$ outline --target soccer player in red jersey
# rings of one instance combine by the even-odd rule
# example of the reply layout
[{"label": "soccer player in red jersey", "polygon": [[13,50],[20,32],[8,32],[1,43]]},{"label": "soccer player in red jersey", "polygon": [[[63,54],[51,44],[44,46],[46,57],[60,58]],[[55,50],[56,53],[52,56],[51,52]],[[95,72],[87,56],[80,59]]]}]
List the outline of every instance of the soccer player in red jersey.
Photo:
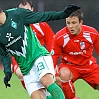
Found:
[{"label": "soccer player in red jersey", "polygon": [[93,49],[94,47],[97,54],[98,56],[99,54],[99,34],[95,28],[85,25],[83,25],[83,13],[81,10],[81,9],[74,12],[67,18],[66,19],[66,24],[67,26],[62,29],[55,34],[54,39],[53,45],[52,47],[52,51],[51,51],[54,63],[54,66],[56,66],[59,58],[61,55],[61,61],[59,65],[59,76],[61,79],[61,86],[65,95],[66,99],[80,99],[75,96],[75,89],[73,83],[78,79],[82,79],[88,83],[92,88],[99,90],[99,67],[96,62],[96,58],[93,55]]},{"label": "soccer player in red jersey", "polygon": [[[41,23],[30,24],[31,27],[34,33],[35,33],[41,44],[42,45],[46,47],[49,52],[51,51],[51,47],[52,41],[54,34],[54,33],[50,26],[45,22],[41,22]],[[14,57],[12,57],[12,70],[18,77],[20,79],[23,86],[25,89],[25,85],[23,80],[23,76],[17,63]],[[32,11],[34,10],[33,5],[31,0],[22,0],[21,2],[20,0],[19,7],[22,8],[28,9]]]}]

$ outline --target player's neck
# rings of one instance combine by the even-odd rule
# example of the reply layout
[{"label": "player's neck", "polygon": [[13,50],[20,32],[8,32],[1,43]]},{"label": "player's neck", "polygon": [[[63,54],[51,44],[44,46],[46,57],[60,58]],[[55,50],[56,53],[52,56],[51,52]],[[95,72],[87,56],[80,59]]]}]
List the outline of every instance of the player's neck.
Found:
[{"label": "player's neck", "polygon": [[6,20],[6,16],[4,12],[3,12],[1,13],[0,14],[0,26],[4,24]]}]

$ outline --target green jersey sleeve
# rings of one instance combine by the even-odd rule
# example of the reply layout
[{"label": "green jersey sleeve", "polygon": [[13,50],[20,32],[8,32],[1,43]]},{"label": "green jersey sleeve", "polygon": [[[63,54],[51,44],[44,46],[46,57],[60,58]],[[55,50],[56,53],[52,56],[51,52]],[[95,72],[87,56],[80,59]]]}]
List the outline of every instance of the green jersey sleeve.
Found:
[{"label": "green jersey sleeve", "polygon": [[11,71],[11,58],[9,54],[4,50],[6,50],[0,43],[0,59],[4,67],[4,73],[11,72],[9,73],[13,73]]},{"label": "green jersey sleeve", "polygon": [[18,13],[22,20],[23,18],[23,22],[25,22],[25,24],[28,24],[41,22],[54,20],[58,20],[61,19],[66,18],[67,15],[65,15],[67,14],[62,11],[58,12],[54,11],[44,12],[34,12],[27,9],[18,8],[17,10],[20,10],[18,12],[20,13]]}]

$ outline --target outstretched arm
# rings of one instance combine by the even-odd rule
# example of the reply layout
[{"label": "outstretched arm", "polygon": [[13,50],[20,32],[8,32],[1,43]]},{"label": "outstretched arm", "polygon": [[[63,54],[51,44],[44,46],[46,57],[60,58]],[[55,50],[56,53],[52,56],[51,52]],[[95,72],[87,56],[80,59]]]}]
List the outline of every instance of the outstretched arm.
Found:
[{"label": "outstretched arm", "polygon": [[25,20],[25,24],[29,24],[42,22],[47,21],[57,20],[66,18],[73,12],[81,8],[75,5],[69,5],[67,6],[66,7],[63,11],[57,11],[59,12],[54,11],[44,12],[35,12],[28,10],[19,8],[19,16],[24,20],[23,23]]},{"label": "outstretched arm", "polygon": [[10,87],[10,84],[7,82],[9,82],[12,75],[11,68],[11,57],[10,56],[6,51],[5,47],[1,44],[0,45],[0,55],[1,61],[4,67],[4,72],[5,76],[4,79],[4,83],[7,89],[7,87]]}]

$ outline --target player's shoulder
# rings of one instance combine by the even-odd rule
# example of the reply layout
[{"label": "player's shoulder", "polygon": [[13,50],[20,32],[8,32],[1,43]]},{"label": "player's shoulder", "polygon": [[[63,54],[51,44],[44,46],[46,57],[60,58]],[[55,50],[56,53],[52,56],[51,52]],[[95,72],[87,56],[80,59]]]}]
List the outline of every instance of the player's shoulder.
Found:
[{"label": "player's shoulder", "polygon": [[63,28],[56,33],[55,36],[55,37],[59,39],[60,38],[64,38],[65,35],[68,35],[68,31],[69,32],[67,27],[65,27]]},{"label": "player's shoulder", "polygon": [[20,15],[26,10],[22,8],[10,8],[12,9],[8,9],[4,11],[12,15],[12,14],[15,15],[13,14],[17,15]]},{"label": "player's shoulder", "polygon": [[15,8],[11,8],[4,11],[9,12],[19,11],[23,11],[27,9],[17,7]]},{"label": "player's shoulder", "polygon": [[8,12],[17,10],[17,8],[11,8],[9,9],[5,10]]},{"label": "player's shoulder", "polygon": [[94,27],[86,25],[82,25],[82,29],[84,32],[84,33],[97,34],[98,32]]},{"label": "player's shoulder", "polygon": [[6,14],[11,16],[15,14],[16,14],[16,12],[17,8],[11,8],[3,11],[6,13],[8,13]]},{"label": "player's shoulder", "polygon": [[44,26],[48,25],[48,23],[46,22],[40,22],[39,25]]}]

